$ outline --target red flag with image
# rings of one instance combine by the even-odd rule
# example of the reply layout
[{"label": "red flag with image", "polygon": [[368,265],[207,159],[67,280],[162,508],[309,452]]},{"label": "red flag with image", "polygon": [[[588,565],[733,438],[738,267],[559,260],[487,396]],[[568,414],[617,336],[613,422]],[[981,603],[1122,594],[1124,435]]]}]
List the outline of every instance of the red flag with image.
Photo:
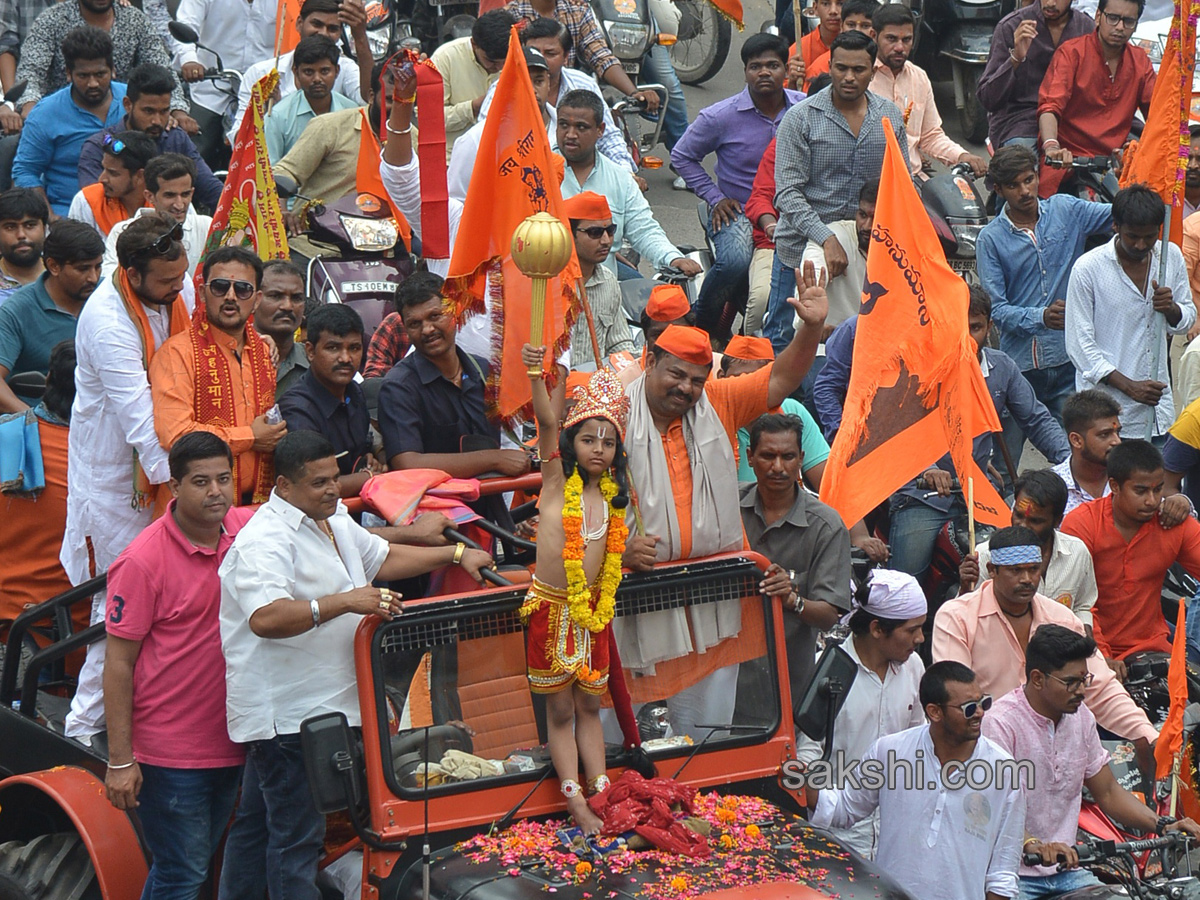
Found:
[{"label": "red flag with image", "polygon": [[966,499],[969,477],[974,480],[974,514],[977,521],[1002,527],[1009,524],[1009,509],[972,457],[972,439],[984,433],[1000,431],[1000,422],[976,357],[977,349],[968,331],[968,286],[947,262],[939,240],[919,198],[888,119],[882,125],[887,140],[849,382],[841,427],[834,441],[822,481],[820,499],[838,511],[847,524],[853,524],[949,451]]},{"label": "red flag with image", "polygon": [[531,413],[532,391],[521,357],[521,347],[527,342],[548,347],[556,355],[565,349],[579,308],[575,286],[581,274],[573,249],[565,270],[547,282],[543,335],[531,336],[532,282],[513,263],[511,247],[514,231],[532,213],[547,212],[569,225],[563,213],[559,172],[515,27],[506,58],[485,123],[444,289],[460,316],[482,313],[490,306],[492,321],[491,373],[488,385],[489,413],[507,423]]}]

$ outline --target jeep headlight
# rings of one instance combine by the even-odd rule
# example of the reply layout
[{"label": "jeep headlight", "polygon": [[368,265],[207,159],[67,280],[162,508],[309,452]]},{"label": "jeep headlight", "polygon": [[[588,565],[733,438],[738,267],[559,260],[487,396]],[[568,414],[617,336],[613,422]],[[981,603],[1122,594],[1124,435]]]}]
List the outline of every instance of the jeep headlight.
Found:
[{"label": "jeep headlight", "polygon": [[377,219],[341,214],[340,220],[355,250],[367,252],[380,252],[390,250],[395,247],[399,237],[398,226],[392,217]]}]

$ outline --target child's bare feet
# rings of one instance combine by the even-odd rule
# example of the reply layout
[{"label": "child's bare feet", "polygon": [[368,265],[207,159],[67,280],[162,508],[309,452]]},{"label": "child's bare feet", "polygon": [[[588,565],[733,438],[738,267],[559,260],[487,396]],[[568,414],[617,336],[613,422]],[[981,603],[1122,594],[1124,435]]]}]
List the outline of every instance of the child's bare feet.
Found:
[{"label": "child's bare feet", "polygon": [[584,834],[590,835],[598,834],[604,822],[590,809],[585,797],[581,792],[572,797],[568,797],[566,802],[568,810],[577,825]]}]

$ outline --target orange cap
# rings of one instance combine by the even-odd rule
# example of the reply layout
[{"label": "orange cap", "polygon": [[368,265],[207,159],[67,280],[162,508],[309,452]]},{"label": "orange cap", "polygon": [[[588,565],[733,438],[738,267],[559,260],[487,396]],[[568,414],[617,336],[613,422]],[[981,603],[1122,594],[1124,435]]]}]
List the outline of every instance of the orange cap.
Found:
[{"label": "orange cap", "polygon": [[724,355],[736,359],[750,361],[773,361],[775,357],[773,347],[768,339],[761,337],[753,337],[741,335],[735,335],[729,342],[724,351]]},{"label": "orange cap", "polygon": [[592,191],[585,191],[564,200],[563,210],[568,219],[579,220],[604,220],[612,218],[611,212],[605,197]]},{"label": "orange cap", "polygon": [[682,360],[697,365],[712,365],[713,357],[709,335],[703,330],[691,326],[669,325],[656,342],[657,347]]},{"label": "orange cap", "polygon": [[653,320],[661,322],[672,322],[684,317],[690,312],[690,305],[684,292],[678,285],[666,284],[660,284],[652,289],[645,309],[648,316]]}]

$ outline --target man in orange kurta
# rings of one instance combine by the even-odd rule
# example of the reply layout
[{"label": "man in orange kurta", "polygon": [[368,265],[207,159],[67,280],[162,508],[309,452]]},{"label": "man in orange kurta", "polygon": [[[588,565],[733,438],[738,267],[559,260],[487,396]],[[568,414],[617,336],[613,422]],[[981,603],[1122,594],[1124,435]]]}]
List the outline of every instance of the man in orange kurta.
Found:
[{"label": "man in orange kurta", "polygon": [[248,323],[260,298],[262,263],[254,252],[238,247],[222,247],[207,256],[203,270],[202,303],[197,301],[195,318],[188,330],[169,339],[155,355],[149,369],[156,431],[162,445],[169,450],[181,435],[197,430],[210,431],[229,443],[235,455],[235,472],[238,505],[266,502],[273,483],[272,456],[275,445],[287,433],[284,423],[270,424],[265,415],[274,406],[275,370],[267,346]]}]

